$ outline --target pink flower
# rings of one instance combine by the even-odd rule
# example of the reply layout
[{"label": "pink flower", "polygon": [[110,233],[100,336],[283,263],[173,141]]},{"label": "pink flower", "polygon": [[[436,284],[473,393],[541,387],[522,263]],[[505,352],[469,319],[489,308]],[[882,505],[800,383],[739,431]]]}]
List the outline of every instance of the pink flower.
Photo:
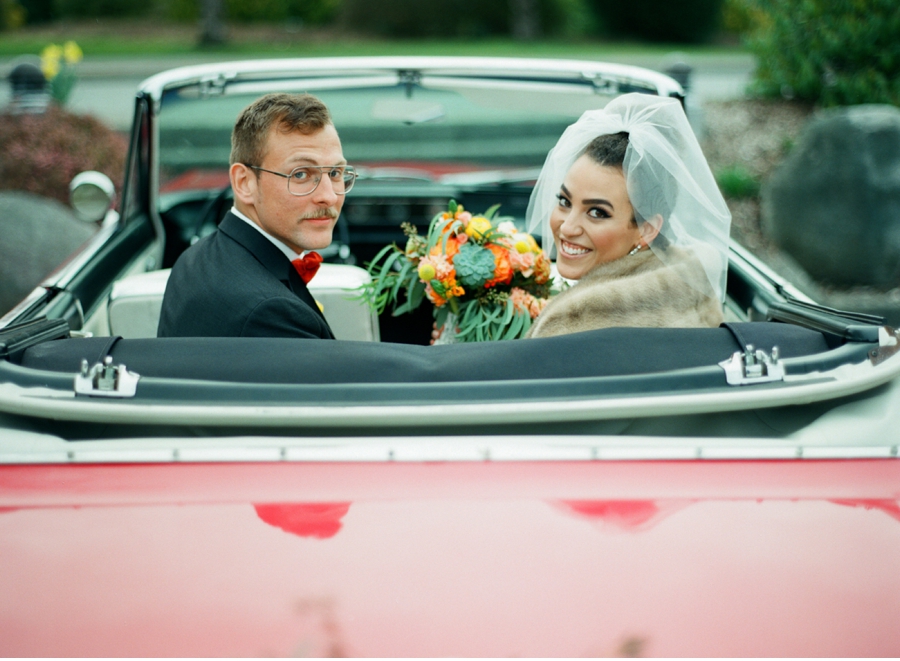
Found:
[{"label": "pink flower", "polygon": [[512,249],[509,253],[511,265],[515,271],[520,273],[526,277],[530,277],[534,274],[535,258],[535,254],[530,252],[524,253],[519,253]]},{"label": "pink flower", "polygon": [[537,298],[533,297],[531,304],[529,308],[529,312],[532,319],[537,318],[550,301],[546,298]]},{"label": "pink flower", "polygon": [[513,287],[510,291],[510,298],[518,311],[529,312],[534,298],[529,292],[517,287]]}]

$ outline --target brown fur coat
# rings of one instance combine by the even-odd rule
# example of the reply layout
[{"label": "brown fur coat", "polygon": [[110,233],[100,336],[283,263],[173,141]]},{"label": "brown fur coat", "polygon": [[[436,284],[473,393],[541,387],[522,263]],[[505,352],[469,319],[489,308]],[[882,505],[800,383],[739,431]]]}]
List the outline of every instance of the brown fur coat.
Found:
[{"label": "brown fur coat", "polygon": [[686,284],[685,280],[678,276],[679,272],[689,274],[694,279],[703,276],[701,263],[683,250],[668,248],[676,259],[667,267],[651,250],[645,250],[595,267],[574,286],[554,297],[532,325],[526,337],[542,337],[567,334],[608,327],[717,327],[722,321],[722,306],[716,299],[708,297]]}]

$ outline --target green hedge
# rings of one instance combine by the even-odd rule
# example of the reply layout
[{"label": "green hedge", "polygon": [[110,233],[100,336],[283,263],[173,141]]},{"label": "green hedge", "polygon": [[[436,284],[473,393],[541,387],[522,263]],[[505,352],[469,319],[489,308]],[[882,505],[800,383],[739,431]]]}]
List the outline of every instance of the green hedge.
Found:
[{"label": "green hedge", "polygon": [[340,7],[340,0],[225,0],[225,14],[228,20],[253,22],[262,21],[275,21],[294,20],[313,25],[322,25],[335,18]]},{"label": "green hedge", "polygon": [[598,17],[605,25],[607,32],[612,36],[631,37],[654,42],[675,43],[700,43],[708,40],[720,26],[722,15],[722,0],[591,0]]},{"label": "green hedge", "polygon": [[[152,0],[142,3],[131,0],[0,0],[0,29],[3,25],[4,7],[20,6],[24,11],[26,24],[37,24],[65,18],[121,17],[153,15],[176,21],[195,21],[199,19],[201,0]],[[222,0],[225,20],[244,22],[268,21],[273,22],[295,21],[313,25],[320,25],[335,19],[341,4],[341,0]]]},{"label": "green hedge", "polygon": [[900,6],[896,0],[745,0],[757,19],[747,43],[758,60],[752,90],[764,96],[782,96],[827,106],[879,103],[900,104]]},{"label": "green hedge", "polygon": [[420,0],[393,0],[378,2],[370,0],[343,0],[343,21],[347,27],[360,32],[392,37],[436,37],[479,36],[509,32],[508,0],[431,0],[427,2]]},{"label": "green hedge", "polygon": [[[377,2],[370,0],[342,0],[342,24],[358,32],[396,38],[447,37],[471,38],[511,34],[513,19],[510,0],[384,0]],[[537,0],[536,13],[540,34],[566,33],[571,34],[579,33],[582,26],[573,22],[590,24],[590,17],[585,16],[583,0]]]}]

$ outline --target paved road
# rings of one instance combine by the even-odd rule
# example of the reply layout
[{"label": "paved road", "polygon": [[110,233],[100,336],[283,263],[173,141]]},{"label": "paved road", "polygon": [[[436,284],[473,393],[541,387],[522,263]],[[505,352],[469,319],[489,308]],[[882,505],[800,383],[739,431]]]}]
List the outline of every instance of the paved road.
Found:
[{"label": "paved road", "polygon": [[[127,131],[132,121],[134,92],[142,81],[152,75],[175,67],[235,59],[232,57],[199,56],[163,56],[151,58],[118,58],[88,57],[78,65],[79,79],[67,106],[75,112],[93,114],[117,130]],[[675,53],[664,56],[654,55],[634,55],[603,58],[607,61],[639,66],[662,71],[679,59],[683,59],[694,68],[691,83],[692,103],[700,108],[705,101],[740,97],[748,83],[753,67],[752,56],[741,54],[718,56],[695,55],[680,57]],[[14,61],[12,58],[0,58],[0,78],[5,81]],[[10,94],[8,84],[0,83],[0,108],[8,103]]]}]

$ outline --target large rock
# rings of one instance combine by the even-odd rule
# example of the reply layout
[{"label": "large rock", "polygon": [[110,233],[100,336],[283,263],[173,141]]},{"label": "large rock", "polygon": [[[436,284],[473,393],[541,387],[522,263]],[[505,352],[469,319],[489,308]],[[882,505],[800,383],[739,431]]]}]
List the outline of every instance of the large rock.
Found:
[{"label": "large rock", "polygon": [[822,283],[844,287],[862,285],[888,290],[900,285],[900,108],[884,105],[864,105],[821,112],[813,119],[801,135],[795,148],[764,185],[762,192],[762,216],[765,231],[814,278]]},{"label": "large rock", "polygon": [[39,284],[49,274],[90,238],[96,230],[96,226],[87,224],[76,219],[71,210],[57,201],[21,191],[0,191],[0,317],[9,310]]}]

